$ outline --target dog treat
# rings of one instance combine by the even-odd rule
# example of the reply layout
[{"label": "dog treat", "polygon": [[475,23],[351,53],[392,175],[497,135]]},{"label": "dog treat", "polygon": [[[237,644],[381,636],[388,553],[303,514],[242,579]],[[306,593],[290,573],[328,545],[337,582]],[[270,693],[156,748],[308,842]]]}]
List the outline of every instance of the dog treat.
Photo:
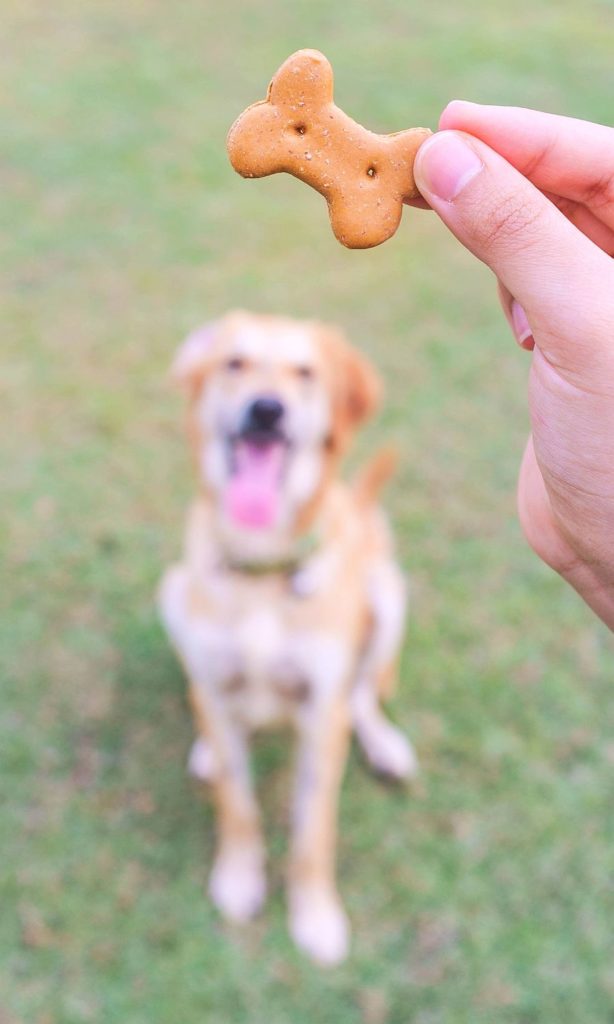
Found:
[{"label": "dog treat", "polygon": [[248,107],[233,124],[228,135],[227,148],[233,168],[244,177],[257,178],[284,171],[312,186],[326,198],[333,232],[340,242],[350,248],[368,248],[382,243],[394,234],[401,220],[403,201],[419,196],[413,174],[414,159],[419,146],[431,133],[429,129],[415,128],[388,135],[378,135],[359,125],[333,103],[333,67],[319,51],[306,49],[291,55],[275,74],[269,86],[267,98]]}]

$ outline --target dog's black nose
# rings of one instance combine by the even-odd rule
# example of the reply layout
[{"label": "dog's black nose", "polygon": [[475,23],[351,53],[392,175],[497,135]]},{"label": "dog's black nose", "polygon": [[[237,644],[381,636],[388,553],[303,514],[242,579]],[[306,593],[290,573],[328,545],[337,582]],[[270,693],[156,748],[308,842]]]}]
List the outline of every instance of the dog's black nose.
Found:
[{"label": "dog's black nose", "polygon": [[283,415],[284,411],[284,407],[281,401],[276,397],[272,395],[270,396],[262,396],[254,400],[247,410],[245,421],[245,425],[248,430],[270,431],[277,426]]}]

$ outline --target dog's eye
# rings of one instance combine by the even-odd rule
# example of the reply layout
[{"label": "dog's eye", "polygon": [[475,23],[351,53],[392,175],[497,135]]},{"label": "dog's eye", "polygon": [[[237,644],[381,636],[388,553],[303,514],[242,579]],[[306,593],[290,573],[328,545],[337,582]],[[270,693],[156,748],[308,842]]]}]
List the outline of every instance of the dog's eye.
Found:
[{"label": "dog's eye", "polygon": [[245,360],[241,357],[235,356],[228,359],[225,364],[225,369],[229,371],[234,373],[242,370],[245,366]]},{"label": "dog's eye", "polygon": [[296,373],[298,377],[304,380],[312,380],[314,377],[314,371],[311,366],[305,365],[301,365],[296,368]]}]

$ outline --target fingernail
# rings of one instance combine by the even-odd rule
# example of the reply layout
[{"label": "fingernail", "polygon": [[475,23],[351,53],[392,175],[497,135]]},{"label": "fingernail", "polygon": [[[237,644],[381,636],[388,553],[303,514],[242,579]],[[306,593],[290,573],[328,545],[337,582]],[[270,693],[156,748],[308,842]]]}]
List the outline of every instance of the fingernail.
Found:
[{"label": "fingernail", "polygon": [[436,133],[420,147],[416,160],[415,172],[416,182],[420,191],[430,193],[448,202],[455,200],[473,178],[483,169],[483,163],[473,148],[457,132],[446,131]]},{"label": "fingernail", "polygon": [[526,314],[522,306],[514,299],[511,305],[511,317],[514,334],[519,345],[526,347],[527,340],[532,338],[533,333],[528,321]]}]

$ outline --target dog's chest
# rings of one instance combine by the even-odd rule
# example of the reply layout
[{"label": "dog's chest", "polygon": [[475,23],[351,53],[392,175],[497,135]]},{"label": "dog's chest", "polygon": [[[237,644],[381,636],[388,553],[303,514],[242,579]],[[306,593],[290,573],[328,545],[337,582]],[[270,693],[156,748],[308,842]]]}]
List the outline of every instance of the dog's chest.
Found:
[{"label": "dog's chest", "polygon": [[327,628],[325,624],[315,624],[306,617],[289,614],[286,606],[262,596],[258,601],[238,602],[234,608],[224,607],[208,618],[205,628],[207,640],[203,648],[203,665],[209,683],[235,714],[253,726],[263,725],[291,718],[311,701],[346,681],[349,667],[350,651],[346,638]]}]

